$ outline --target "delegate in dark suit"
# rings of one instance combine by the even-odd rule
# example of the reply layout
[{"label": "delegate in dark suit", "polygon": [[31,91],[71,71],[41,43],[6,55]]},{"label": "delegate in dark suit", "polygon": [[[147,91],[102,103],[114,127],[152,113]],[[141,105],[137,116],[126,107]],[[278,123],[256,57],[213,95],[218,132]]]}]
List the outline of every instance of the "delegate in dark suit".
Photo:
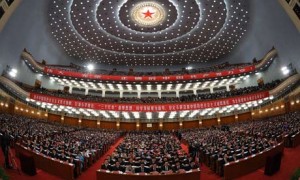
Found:
[{"label": "delegate in dark suit", "polygon": [[10,142],[10,137],[8,133],[6,132],[4,132],[1,138],[1,146],[3,153],[5,157],[5,167],[7,168],[11,168],[11,166],[9,162],[9,155],[8,157]]}]

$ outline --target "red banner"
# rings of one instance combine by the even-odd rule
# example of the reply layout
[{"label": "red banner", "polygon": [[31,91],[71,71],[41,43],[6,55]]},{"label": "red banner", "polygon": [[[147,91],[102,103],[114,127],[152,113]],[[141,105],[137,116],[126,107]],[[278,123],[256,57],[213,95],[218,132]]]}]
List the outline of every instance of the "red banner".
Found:
[{"label": "red banner", "polygon": [[93,74],[85,73],[70,71],[66,71],[58,69],[46,67],[44,69],[44,73],[59,76],[64,76],[77,78],[84,79],[90,79],[106,81],[117,81],[138,82],[152,82],[173,81],[190,80],[205,79],[235,75],[255,71],[255,67],[254,65],[252,66],[247,66],[243,68],[240,68],[229,70],[218,72],[199,73],[197,74],[178,75],[160,76],[129,76],[109,75]]},{"label": "red banner", "polygon": [[88,102],[82,101],[63,98],[41,94],[34,93],[30,93],[30,99],[42,102],[49,103],[57,105],[67,106],[75,108],[79,108],[99,110],[118,111],[127,111],[146,112],[169,111],[177,111],[192,110],[196,110],[210,108],[214,108],[232,105],[245,103],[247,102],[260,100],[270,96],[268,90],[263,92],[259,92],[230,98],[226,98],[217,100],[210,100],[197,102],[183,103],[179,103],[147,104],[134,104],[108,103]]}]

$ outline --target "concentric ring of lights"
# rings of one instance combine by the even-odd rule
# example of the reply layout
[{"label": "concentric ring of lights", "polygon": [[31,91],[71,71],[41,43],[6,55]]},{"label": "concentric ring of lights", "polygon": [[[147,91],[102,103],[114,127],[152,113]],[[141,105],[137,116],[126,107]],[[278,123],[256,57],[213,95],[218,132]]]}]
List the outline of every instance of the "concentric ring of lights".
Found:
[{"label": "concentric ring of lights", "polygon": [[159,25],[163,25],[161,23],[166,20],[166,13],[163,7],[157,3],[155,2],[140,2],[140,3],[134,6],[131,11],[130,14],[131,19],[138,25],[142,27],[155,27]]},{"label": "concentric ring of lights", "polygon": [[[148,28],[145,32],[128,27],[120,20],[119,13],[125,3],[131,3],[136,4],[144,1],[132,1],[122,0],[118,1],[100,0],[90,0],[84,1],[76,0],[58,1],[50,1],[49,19],[53,35],[69,55],[82,60],[90,60],[105,64],[126,65],[130,66],[137,65],[162,65],[185,64],[197,62],[206,62],[209,60],[216,59],[230,52],[237,44],[245,33],[248,21],[248,1],[238,0],[225,0],[221,1],[201,0],[187,0],[178,2],[174,0],[159,0],[154,2],[165,4],[170,3],[176,6],[177,13],[173,13],[172,17],[176,16],[176,20],[165,29],[153,30],[153,34]],[[163,23],[168,21],[168,13],[166,19]]]},{"label": "concentric ring of lights", "polygon": [[[178,18],[180,14],[173,3],[169,1],[164,1],[164,3],[160,5],[158,1],[150,1],[137,3],[137,4],[133,1],[128,1],[123,4],[120,4],[119,15],[118,13],[119,18],[119,22],[125,27],[130,29],[131,31],[138,32],[151,33],[153,37],[153,32],[160,33],[164,34],[168,29],[174,25],[179,18]],[[136,22],[132,17],[132,13],[136,12],[140,7],[144,5],[149,4],[150,6],[158,8],[162,15],[161,21],[160,24],[155,25],[150,27],[147,27],[143,26],[143,23]]]}]

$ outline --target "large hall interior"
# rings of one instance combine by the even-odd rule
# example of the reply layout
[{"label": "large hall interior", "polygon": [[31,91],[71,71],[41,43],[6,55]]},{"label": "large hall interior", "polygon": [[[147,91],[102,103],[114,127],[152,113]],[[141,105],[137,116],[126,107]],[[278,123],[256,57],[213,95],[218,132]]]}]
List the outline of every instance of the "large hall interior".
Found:
[{"label": "large hall interior", "polygon": [[300,71],[300,0],[107,0],[0,0],[0,178],[4,180],[74,180],[183,180],[237,180],[300,179]]}]

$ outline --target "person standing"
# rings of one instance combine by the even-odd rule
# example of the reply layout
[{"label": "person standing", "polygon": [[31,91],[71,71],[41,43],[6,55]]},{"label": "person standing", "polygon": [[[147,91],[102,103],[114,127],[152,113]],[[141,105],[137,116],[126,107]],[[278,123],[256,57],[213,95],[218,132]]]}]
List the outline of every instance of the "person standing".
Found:
[{"label": "person standing", "polygon": [[9,169],[13,168],[12,167],[9,162],[9,153],[10,141],[10,137],[8,132],[6,131],[4,131],[2,136],[1,139],[1,146],[5,159],[5,167]]}]

